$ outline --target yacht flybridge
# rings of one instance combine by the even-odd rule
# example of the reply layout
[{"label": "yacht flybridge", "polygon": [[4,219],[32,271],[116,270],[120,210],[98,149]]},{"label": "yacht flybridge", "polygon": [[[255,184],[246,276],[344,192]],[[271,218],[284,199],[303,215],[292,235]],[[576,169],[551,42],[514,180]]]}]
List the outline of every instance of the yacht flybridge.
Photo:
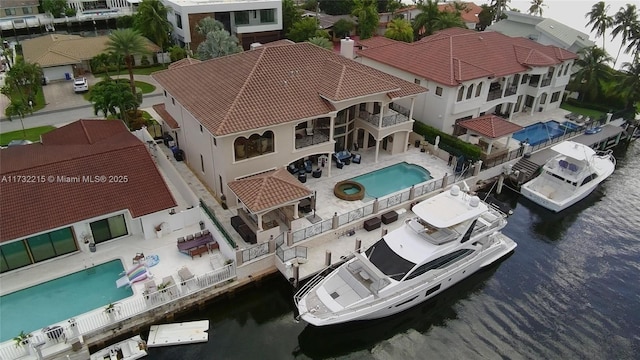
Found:
[{"label": "yacht flybridge", "polygon": [[354,257],[327,275],[319,274],[302,287],[295,295],[294,299],[301,318],[312,325],[321,326],[386,317],[414,306],[436,295],[482,268],[491,264],[513,251],[517,244],[499,231],[507,224],[505,214],[481,201],[478,197],[463,192],[455,185],[449,190],[419,203],[412,208],[416,216],[408,220],[399,228],[387,234],[362,254],[356,253]]}]

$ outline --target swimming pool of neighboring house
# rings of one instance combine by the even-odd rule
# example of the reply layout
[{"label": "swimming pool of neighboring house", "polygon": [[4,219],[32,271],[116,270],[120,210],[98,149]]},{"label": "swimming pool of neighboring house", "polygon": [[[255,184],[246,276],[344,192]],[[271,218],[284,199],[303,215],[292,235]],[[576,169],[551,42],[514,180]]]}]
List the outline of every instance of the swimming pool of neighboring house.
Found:
[{"label": "swimming pool of neighboring house", "polygon": [[9,340],[18,335],[21,331],[30,332],[107,305],[133,295],[132,289],[128,287],[116,288],[116,281],[124,270],[122,261],[117,259],[74,273],[18,291],[0,297],[0,342]]},{"label": "swimming pool of neighboring house", "polygon": [[513,138],[521,142],[527,140],[529,144],[533,146],[554,138],[562,136],[568,132],[574,131],[580,128],[580,126],[568,121],[560,123],[554,120],[546,122],[539,122],[528,126],[512,135]]},{"label": "swimming pool of neighboring house", "polygon": [[379,198],[398,191],[409,188],[412,186],[432,179],[430,172],[422,167],[414,164],[410,164],[406,162],[402,162],[350,179],[363,185],[367,196],[373,198]]}]

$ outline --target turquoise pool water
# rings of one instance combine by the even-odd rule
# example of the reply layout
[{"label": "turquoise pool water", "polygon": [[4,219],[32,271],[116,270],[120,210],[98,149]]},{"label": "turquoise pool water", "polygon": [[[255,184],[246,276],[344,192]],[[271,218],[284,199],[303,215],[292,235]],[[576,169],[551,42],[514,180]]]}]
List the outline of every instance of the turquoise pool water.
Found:
[{"label": "turquoise pool water", "polygon": [[545,123],[541,122],[530,125],[512,135],[513,138],[519,141],[523,141],[528,139],[529,145],[536,145],[546,141],[563,135],[568,132],[578,129],[580,126],[567,121],[560,123],[554,120],[552,120]]},{"label": "turquoise pool water", "polygon": [[53,324],[123,299],[133,295],[132,289],[127,287],[116,288],[116,281],[124,270],[121,260],[115,260],[15,292],[0,297],[0,341],[10,340],[22,331],[30,332]]},{"label": "turquoise pool water", "polygon": [[367,197],[378,198],[398,191],[409,188],[413,185],[421,183],[432,179],[430,172],[418,165],[402,162],[350,179],[364,185]]}]

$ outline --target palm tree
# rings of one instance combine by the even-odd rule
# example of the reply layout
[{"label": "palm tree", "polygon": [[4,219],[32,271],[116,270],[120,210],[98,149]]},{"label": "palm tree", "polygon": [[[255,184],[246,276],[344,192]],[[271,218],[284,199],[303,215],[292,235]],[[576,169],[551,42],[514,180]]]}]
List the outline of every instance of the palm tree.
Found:
[{"label": "palm tree", "polygon": [[625,99],[625,108],[629,108],[633,106],[633,104],[640,101],[640,59],[636,58],[633,63],[625,62],[622,66],[622,74],[617,82],[616,88],[623,99]]},{"label": "palm tree", "polygon": [[460,15],[456,13],[452,12],[440,12],[439,16],[436,19],[433,23],[433,32],[454,27],[466,28],[466,26]]},{"label": "palm tree", "polygon": [[354,0],[354,6],[352,12],[352,16],[358,17],[358,30],[361,39],[366,39],[372,37],[378,26],[379,21],[379,17],[377,9],[377,1],[373,0]]},{"label": "palm tree", "polygon": [[158,45],[162,49],[163,53],[165,48],[169,43],[169,34],[172,32],[173,28],[172,24],[168,21],[167,16],[171,9],[164,6],[160,0],[144,0],[139,4],[136,16],[136,28],[140,31],[142,35],[148,38]]},{"label": "palm tree", "polygon": [[587,100],[595,100],[600,92],[602,84],[610,79],[611,69],[608,64],[613,60],[603,49],[593,46],[594,47],[584,48],[579,51],[580,56],[575,62],[579,69],[574,75],[572,82],[574,88],[579,89],[582,102],[586,95]]},{"label": "palm tree", "polygon": [[619,11],[614,15],[613,22],[614,27],[611,34],[614,39],[620,34],[622,38],[621,44],[616,56],[614,63],[614,68],[623,46],[629,41],[632,41],[633,31],[639,27],[640,27],[636,6],[631,4],[627,4],[626,7],[621,7]]},{"label": "palm tree", "polygon": [[387,26],[384,36],[388,38],[409,43],[413,42],[414,34],[413,29],[410,23],[406,20],[397,18],[398,19],[392,19]]},{"label": "palm tree", "polygon": [[504,11],[508,9],[510,7],[506,4],[512,0],[491,0],[491,7],[494,9],[495,21],[501,20],[504,17],[502,16],[507,17],[504,15]]},{"label": "palm tree", "polygon": [[332,42],[328,39],[324,37],[318,36],[310,38],[307,41],[317,46],[324,48],[328,50],[332,50],[333,46]]},{"label": "palm tree", "polygon": [[130,86],[132,94],[136,94],[133,70],[133,58],[134,54],[143,54],[148,53],[144,37],[136,30],[128,29],[120,29],[112,32],[109,36],[109,40],[107,43],[106,50],[118,56],[122,56],[124,58],[129,74]]},{"label": "palm tree", "polygon": [[420,0],[416,5],[416,9],[421,11],[414,19],[413,23],[413,27],[414,33],[418,39],[427,36],[432,35],[434,31],[434,24],[436,20],[440,15],[440,12],[438,8],[438,0]]},{"label": "palm tree", "polygon": [[543,7],[548,5],[542,3],[545,0],[532,0],[531,2],[531,6],[528,11],[528,13],[534,15],[538,14],[541,18],[543,14]]},{"label": "palm tree", "polygon": [[592,10],[585,14],[589,19],[586,26],[593,25],[591,31],[596,31],[596,37],[603,36],[603,51],[605,48],[605,35],[606,31],[613,23],[613,18],[607,14],[609,7],[604,1],[600,1],[592,6]]},{"label": "palm tree", "polygon": [[11,120],[13,116],[18,116],[20,120],[24,139],[26,139],[26,133],[23,120],[27,114],[32,112],[32,107],[20,99],[11,99],[10,104],[5,108],[5,113],[9,118]]}]

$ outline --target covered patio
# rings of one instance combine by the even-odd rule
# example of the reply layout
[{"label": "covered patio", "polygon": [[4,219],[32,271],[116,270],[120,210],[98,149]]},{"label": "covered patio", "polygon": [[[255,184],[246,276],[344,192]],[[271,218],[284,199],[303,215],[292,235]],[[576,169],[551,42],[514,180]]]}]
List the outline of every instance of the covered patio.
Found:
[{"label": "covered patio", "polygon": [[295,228],[295,223],[300,217],[300,209],[310,210],[313,192],[306,187],[285,168],[281,168],[234,181],[227,184],[238,200],[237,215],[231,218],[231,226],[242,236],[244,240],[251,243],[268,241],[271,236],[277,237],[283,230]]},{"label": "covered patio", "polygon": [[[475,144],[482,149],[481,158],[485,162],[508,153],[510,150],[511,135],[524,128],[498,116],[491,114],[471,119],[462,121],[458,125],[466,130],[466,134],[460,136],[464,141]],[[499,140],[506,138],[505,143]]]}]

